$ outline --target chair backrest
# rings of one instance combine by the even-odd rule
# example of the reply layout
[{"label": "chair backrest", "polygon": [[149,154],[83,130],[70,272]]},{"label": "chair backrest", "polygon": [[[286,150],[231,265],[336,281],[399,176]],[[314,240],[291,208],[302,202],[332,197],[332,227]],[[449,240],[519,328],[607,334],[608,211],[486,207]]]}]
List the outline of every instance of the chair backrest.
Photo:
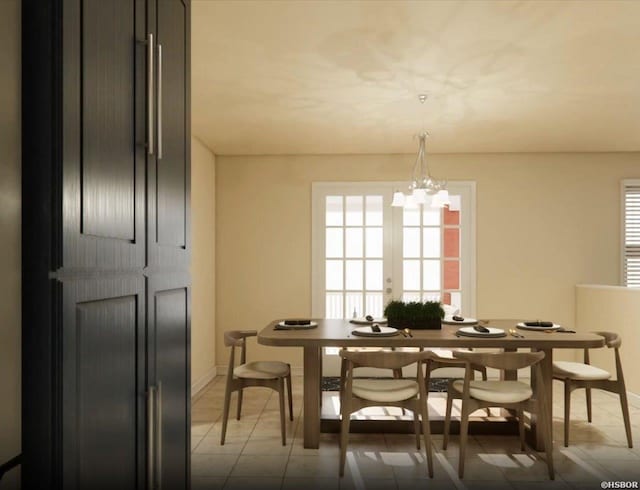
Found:
[{"label": "chair backrest", "polygon": [[224,337],[224,342],[226,347],[233,346],[242,346],[243,342],[245,338],[253,336],[257,336],[257,330],[233,330],[225,332]]},{"label": "chair backrest", "polygon": [[601,336],[605,338],[605,345],[609,348],[619,348],[621,345],[621,337],[617,333],[605,331],[596,331],[591,333],[593,333]]},{"label": "chair backrest", "polygon": [[257,336],[257,330],[233,330],[231,331],[226,331],[224,335],[224,342],[226,347],[231,347],[228,368],[228,376],[232,376],[235,365],[235,353],[236,347],[241,347],[240,365],[246,363],[246,338],[248,337]]},{"label": "chair backrest", "polygon": [[362,367],[370,367],[388,369],[399,369],[403,367],[417,362],[424,361],[432,357],[432,353],[427,351],[420,352],[390,351],[359,352],[355,351],[349,351],[344,349],[339,352],[341,357],[351,362],[353,368]]},{"label": "chair backrest", "polygon": [[544,352],[515,352],[493,353],[474,352],[462,351],[454,351],[453,356],[459,359],[463,359],[473,364],[480,365],[496,369],[505,370],[515,370],[531,366],[541,361],[545,356]]}]

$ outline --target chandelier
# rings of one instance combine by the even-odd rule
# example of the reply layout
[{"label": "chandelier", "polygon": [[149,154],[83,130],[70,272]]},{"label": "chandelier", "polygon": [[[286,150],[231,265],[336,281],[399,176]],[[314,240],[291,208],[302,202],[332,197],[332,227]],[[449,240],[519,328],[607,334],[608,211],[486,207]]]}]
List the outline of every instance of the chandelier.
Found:
[{"label": "chandelier", "polygon": [[[417,155],[412,174],[412,178],[408,188],[409,191],[406,196],[403,192],[398,190],[393,194],[392,207],[416,208],[420,204],[426,205],[428,204],[432,207],[443,207],[450,204],[446,181],[433,178],[430,172],[426,159],[425,143],[426,139],[429,135],[426,131],[422,131],[418,136],[419,146]],[[427,94],[420,94],[418,98],[422,105],[427,98]]]}]

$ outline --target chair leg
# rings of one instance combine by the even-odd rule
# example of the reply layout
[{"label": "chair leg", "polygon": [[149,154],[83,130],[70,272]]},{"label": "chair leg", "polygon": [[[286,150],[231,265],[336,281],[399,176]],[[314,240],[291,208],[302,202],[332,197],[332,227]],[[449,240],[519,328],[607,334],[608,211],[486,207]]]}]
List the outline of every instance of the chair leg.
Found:
[{"label": "chair leg", "polygon": [[344,393],[345,383],[347,367],[346,361],[345,359],[341,359],[341,367],[339,383],[339,399],[341,407],[342,407],[343,397]]},{"label": "chair leg", "polygon": [[237,420],[240,420],[241,416],[242,403],[243,399],[243,390],[242,388],[238,390],[237,405]]},{"label": "chair leg", "polygon": [[628,445],[629,448],[633,448],[632,435],[629,414],[628,400],[627,399],[626,390],[623,385],[619,394],[623,416],[626,434]]},{"label": "chair leg", "polygon": [[225,395],[224,404],[222,426],[220,445],[224,445],[225,441],[227,425],[229,414],[230,404],[231,390],[228,382],[225,391]]},{"label": "chair leg", "polygon": [[468,404],[463,402],[461,413],[460,428],[460,437],[459,460],[458,476],[462,480],[464,473],[464,464],[465,460],[466,448],[468,436],[468,427],[469,409]]},{"label": "chair leg", "polygon": [[285,414],[284,396],[285,396],[284,378],[278,378],[278,388],[280,411],[280,419],[281,427],[282,445],[285,446],[286,444],[286,437]]},{"label": "chair leg", "polygon": [[346,453],[348,441],[349,432],[350,428],[350,408],[348,407],[349,403],[344,401],[341,405],[341,415],[342,419],[341,422],[340,445],[340,455],[339,474],[341,477],[344,476],[344,470],[346,458]]},{"label": "chair leg", "polygon": [[[286,377],[287,385],[288,399],[290,420],[293,421],[293,415],[292,394],[292,383],[291,374],[289,373],[290,374]],[[322,397],[322,394],[319,396]]]},{"label": "chair leg", "polygon": [[520,408],[517,413],[519,429],[519,434],[521,447],[521,451],[525,451],[525,437],[524,414],[524,409]]},{"label": "chair leg", "polygon": [[453,398],[451,393],[448,393],[447,397],[445,417],[443,432],[443,450],[446,450],[447,448],[449,436],[450,426],[452,407]]},{"label": "chair leg", "polygon": [[[430,425],[428,415],[428,408],[426,399],[425,401],[420,400],[422,427],[426,456],[428,467],[428,473],[430,478],[433,478],[433,453],[431,441],[430,429]],[[414,412],[416,419],[417,417],[417,412]]]},{"label": "chair leg", "polygon": [[544,400],[538,400],[537,407],[541,419],[540,422],[543,425],[539,428],[543,431],[543,440],[545,448],[549,477],[551,480],[555,480],[555,474],[553,460],[553,447],[552,424],[552,413],[547,410]]},{"label": "chair leg", "polygon": [[588,423],[592,423],[592,405],[591,388],[586,388],[585,391],[586,397],[587,413]]},{"label": "chair leg", "polygon": [[416,438],[416,446],[417,450],[420,450],[420,437],[421,427],[419,418],[419,414],[418,407],[414,407],[413,414],[414,430]]},{"label": "chair leg", "polygon": [[564,382],[564,446],[568,448],[569,442],[570,414],[570,406],[571,396],[570,383],[567,379]]}]

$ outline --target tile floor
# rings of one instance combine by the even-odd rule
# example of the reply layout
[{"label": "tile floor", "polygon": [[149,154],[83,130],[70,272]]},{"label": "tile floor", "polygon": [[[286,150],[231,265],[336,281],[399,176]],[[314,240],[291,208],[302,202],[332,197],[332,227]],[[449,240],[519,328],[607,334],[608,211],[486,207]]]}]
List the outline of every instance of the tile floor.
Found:
[{"label": "tile floor", "polygon": [[[434,435],[434,480],[427,479],[424,453],[416,450],[414,436],[402,434],[351,434],[349,444],[344,478],[338,478],[338,434],[321,434],[321,444],[318,450],[304,449],[302,442],[302,378],[293,377],[294,421],[287,420],[287,445],[283,447],[280,442],[279,408],[277,393],[264,388],[252,388],[245,391],[241,421],[230,417],[225,446],[219,446],[225,377],[218,376],[194,399],[192,409],[192,486],[194,490],[223,489],[227,490],[262,489],[303,490],[362,489],[408,490],[420,488],[445,489],[600,489],[602,481],[640,481],[640,398],[630,399],[632,429],[636,447],[632,449],[627,448],[619,401],[614,395],[599,391],[593,393],[593,424],[587,424],[584,397],[579,390],[573,394],[571,446],[567,449],[562,446],[562,391],[560,382],[554,382],[554,459],[556,471],[556,481],[548,480],[546,464],[531,448],[521,453],[517,436],[470,436],[464,480],[457,479],[457,436],[453,435],[448,450],[442,451],[442,436]],[[437,404],[439,394],[431,394],[431,403]],[[235,394],[230,407],[235,414]]]}]

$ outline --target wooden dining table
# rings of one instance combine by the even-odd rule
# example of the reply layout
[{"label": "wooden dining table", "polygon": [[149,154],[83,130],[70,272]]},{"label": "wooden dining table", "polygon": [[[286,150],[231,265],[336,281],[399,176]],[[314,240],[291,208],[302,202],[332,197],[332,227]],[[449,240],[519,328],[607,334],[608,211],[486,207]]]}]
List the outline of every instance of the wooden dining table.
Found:
[{"label": "wooden dining table", "polygon": [[[382,347],[461,348],[497,348],[506,351],[525,349],[545,352],[545,357],[541,362],[543,387],[546,394],[547,413],[552,413],[552,366],[554,349],[574,349],[595,348],[605,346],[603,337],[590,333],[547,332],[517,329],[522,336],[517,337],[510,335],[502,337],[464,337],[456,334],[461,325],[443,324],[440,330],[411,330],[412,336],[399,335],[377,338],[357,336],[352,333],[355,328],[361,326],[342,319],[313,319],[317,327],[309,329],[292,329],[282,330],[274,328],[283,320],[274,320],[261,330],[258,336],[258,343],[265,345],[283,347],[303,347],[303,442],[305,448],[318,448],[320,440],[321,416],[322,347]],[[510,319],[480,320],[484,326],[503,329],[507,333],[522,320]],[[533,444],[536,450],[543,450],[542,431],[535,431],[536,414],[531,414],[531,427]],[[517,373],[513,372],[506,375],[508,379],[516,379]],[[532,376],[534,386],[537,381]]]}]

